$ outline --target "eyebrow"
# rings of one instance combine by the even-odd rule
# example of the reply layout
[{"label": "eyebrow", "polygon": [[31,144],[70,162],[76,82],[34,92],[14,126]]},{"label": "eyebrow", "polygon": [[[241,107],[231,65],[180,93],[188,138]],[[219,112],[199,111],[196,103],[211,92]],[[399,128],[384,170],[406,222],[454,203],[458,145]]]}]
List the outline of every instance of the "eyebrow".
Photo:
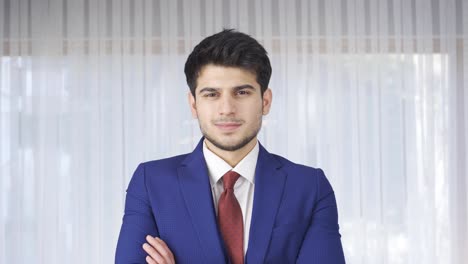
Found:
[{"label": "eyebrow", "polygon": [[[255,89],[252,85],[246,84],[242,85],[241,85],[233,87],[231,88],[235,91],[243,90],[244,89],[255,90]],[[199,93],[208,92],[215,92],[221,89],[222,88],[207,87],[203,87],[199,92]]]}]

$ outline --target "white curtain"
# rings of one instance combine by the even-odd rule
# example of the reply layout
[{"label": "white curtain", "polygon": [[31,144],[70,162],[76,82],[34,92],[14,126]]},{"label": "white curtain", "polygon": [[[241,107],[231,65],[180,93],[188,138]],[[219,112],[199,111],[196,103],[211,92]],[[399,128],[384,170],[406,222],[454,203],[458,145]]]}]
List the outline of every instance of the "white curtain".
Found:
[{"label": "white curtain", "polygon": [[125,190],[132,174],[139,162],[190,152],[200,137],[197,121],[191,118],[186,97],[188,91],[183,70],[186,57],[201,39],[224,28],[235,28],[256,37],[269,52],[273,68],[271,85],[274,100],[271,114],[265,118],[260,140],[270,151],[287,157],[293,161],[323,168],[335,189],[339,210],[339,220],[347,263],[428,263],[459,264],[468,262],[468,0],[238,0],[0,0],[0,87],[1,91],[0,154],[0,263],[112,263],[123,212]]}]

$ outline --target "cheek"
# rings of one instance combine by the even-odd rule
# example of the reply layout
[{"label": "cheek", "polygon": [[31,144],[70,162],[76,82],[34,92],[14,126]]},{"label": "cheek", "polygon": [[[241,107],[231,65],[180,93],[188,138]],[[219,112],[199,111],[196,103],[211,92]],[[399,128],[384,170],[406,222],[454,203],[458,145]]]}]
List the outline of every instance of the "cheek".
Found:
[{"label": "cheek", "polygon": [[247,122],[254,126],[255,126],[262,122],[262,119],[263,117],[261,109],[260,110],[256,108],[257,109],[250,109],[250,111],[248,112],[244,112],[243,115],[240,115],[241,119],[242,119]]},{"label": "cheek", "polygon": [[261,118],[263,115],[263,105],[261,104],[257,104],[255,108],[252,108],[250,109],[251,113],[255,113],[255,114],[257,118]]},{"label": "cheek", "polygon": [[197,109],[197,113],[198,119],[205,122],[210,120],[211,111],[210,110],[203,107],[199,107],[198,105]]}]

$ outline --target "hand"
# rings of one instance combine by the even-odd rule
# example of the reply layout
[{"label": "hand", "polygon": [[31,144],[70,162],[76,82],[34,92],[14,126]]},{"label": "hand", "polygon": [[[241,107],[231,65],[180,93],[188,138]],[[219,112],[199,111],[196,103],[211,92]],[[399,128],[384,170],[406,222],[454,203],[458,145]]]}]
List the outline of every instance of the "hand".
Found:
[{"label": "hand", "polygon": [[174,256],[173,255],[169,248],[164,241],[157,237],[153,237],[148,235],[145,239],[149,242],[143,244],[143,249],[149,254],[146,258],[147,263],[152,264],[175,264]]}]

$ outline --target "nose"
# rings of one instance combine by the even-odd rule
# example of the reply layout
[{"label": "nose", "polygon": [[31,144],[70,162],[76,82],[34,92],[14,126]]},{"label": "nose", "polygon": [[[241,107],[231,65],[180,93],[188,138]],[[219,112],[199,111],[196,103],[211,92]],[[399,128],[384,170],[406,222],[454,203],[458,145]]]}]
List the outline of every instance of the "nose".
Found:
[{"label": "nose", "polygon": [[220,115],[224,115],[226,116],[234,114],[236,110],[235,101],[236,100],[229,95],[226,95],[221,98],[219,108],[219,113]]}]

